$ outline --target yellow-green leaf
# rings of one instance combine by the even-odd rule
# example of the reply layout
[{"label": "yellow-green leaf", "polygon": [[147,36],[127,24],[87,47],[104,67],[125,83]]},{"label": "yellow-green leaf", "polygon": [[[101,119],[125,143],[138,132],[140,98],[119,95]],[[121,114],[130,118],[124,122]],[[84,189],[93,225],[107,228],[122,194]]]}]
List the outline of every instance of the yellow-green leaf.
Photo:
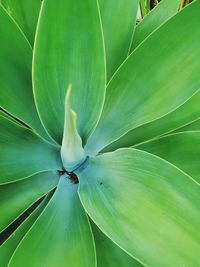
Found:
[{"label": "yellow-green leaf", "polygon": [[126,58],[129,52],[131,42],[135,27],[136,17],[138,6],[138,0],[99,0],[100,11],[103,29],[105,45],[106,52],[106,56],[107,80],[109,81],[111,77],[119,66]]},{"label": "yellow-green leaf", "polygon": [[146,152],[134,149],[121,149],[115,152],[103,154],[95,158],[91,159],[89,165],[79,175],[79,179],[80,183],[79,192],[82,204],[89,215],[103,232],[122,248],[131,255],[147,266],[160,266],[164,267],[175,266],[200,266],[200,259],[198,254],[200,250],[200,234],[199,230],[200,220],[199,204],[200,202],[200,186],[191,178],[174,166],[163,160]]},{"label": "yellow-green leaf", "polygon": [[136,147],[139,149],[144,150],[151,153],[159,156],[175,165],[191,176],[200,183],[200,131],[187,131],[165,136],[143,144]]}]

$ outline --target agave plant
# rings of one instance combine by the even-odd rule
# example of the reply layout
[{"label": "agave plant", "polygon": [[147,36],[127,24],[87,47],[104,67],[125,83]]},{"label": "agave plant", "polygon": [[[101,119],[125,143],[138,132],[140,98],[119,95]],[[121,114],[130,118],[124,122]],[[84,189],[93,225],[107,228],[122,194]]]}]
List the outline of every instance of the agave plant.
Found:
[{"label": "agave plant", "polygon": [[0,228],[1,235],[0,267],[58,267],[70,266],[75,267],[140,267],[144,266],[161,267],[199,267],[200,235],[199,231],[200,219],[200,125],[199,121],[200,113],[200,21],[199,17],[200,1],[194,1],[186,7],[181,8],[186,1],[174,0],[163,0],[136,25],[138,9],[146,1],[130,0],[56,0],[31,1],[23,0],[1,0],[0,13],[0,104],[1,108],[0,127]]}]

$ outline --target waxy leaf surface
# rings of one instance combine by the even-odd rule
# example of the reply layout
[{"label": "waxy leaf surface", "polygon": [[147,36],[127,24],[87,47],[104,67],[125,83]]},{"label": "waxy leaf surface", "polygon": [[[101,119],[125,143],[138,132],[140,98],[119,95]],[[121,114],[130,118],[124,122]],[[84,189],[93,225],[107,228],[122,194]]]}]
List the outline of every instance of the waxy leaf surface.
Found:
[{"label": "waxy leaf surface", "polygon": [[57,170],[61,169],[62,165],[60,157],[59,147],[53,145],[42,139],[37,135],[29,129],[25,128],[1,116],[0,119],[0,169],[1,170],[0,177],[0,184],[11,182],[21,179],[25,178],[35,173],[43,171],[53,170]]},{"label": "waxy leaf surface", "polygon": [[36,37],[34,56],[33,70],[34,92],[37,106],[42,120],[46,128],[52,137],[60,144],[62,140],[64,121],[64,110],[65,94],[70,83],[73,89],[72,102],[72,108],[77,114],[78,131],[84,142],[98,121],[102,108],[105,92],[105,60],[102,31],[100,23],[100,16],[97,4],[97,1],[91,0],[71,0],[67,1],[59,0],[55,2],[54,0],[43,1]]},{"label": "waxy leaf surface", "polygon": [[[138,144],[160,136],[177,129],[177,131],[184,131],[180,127],[188,124],[193,121],[196,121],[200,116],[200,110],[199,106],[200,100],[200,91],[198,90],[191,98],[178,108],[172,112],[161,118],[152,122],[142,125],[130,131],[119,139],[114,142],[104,149],[103,152],[108,151],[112,151],[118,148],[122,148],[127,147],[134,146]],[[200,127],[197,128],[200,130]]]},{"label": "waxy leaf surface", "polygon": [[[200,64],[199,60],[200,54],[200,36],[199,17],[200,1],[197,1],[185,8],[152,34],[141,46],[136,49],[115,74],[108,86],[105,103],[102,115],[96,129],[89,139],[85,149],[89,155],[95,155],[106,146],[120,137],[132,129],[144,124],[160,118],[174,110],[192,96],[200,87],[200,78],[199,80]],[[158,41],[162,43],[158,46]]]},{"label": "waxy leaf surface", "polygon": [[107,80],[109,80],[119,66],[126,58],[129,52],[131,42],[135,27],[136,17],[138,6],[138,0],[125,0],[127,1],[121,0],[99,0],[100,11],[103,29],[104,37],[106,52],[106,56]]},{"label": "waxy leaf surface", "polygon": [[[9,264],[10,267],[21,267],[23,263],[25,266],[36,267],[34,266],[41,267],[45,266],[52,267],[58,266],[61,267],[71,266],[82,267],[95,267],[96,262],[93,239],[87,216],[81,205],[77,192],[77,186],[71,183],[66,177],[62,177],[54,195],[45,209],[34,225],[25,237],[18,247]],[[34,252],[31,256],[31,262],[30,259],[30,255],[34,250]]]},{"label": "waxy leaf surface", "polygon": [[35,0],[31,1],[23,0],[1,0],[0,2],[5,8],[9,14],[16,22],[24,33],[29,41],[32,46],[34,42],[34,41],[36,26],[39,14],[41,4],[41,0]]},{"label": "waxy leaf surface", "polygon": [[175,134],[170,135],[148,142],[136,147],[138,148],[159,156],[172,163],[194,178],[196,180],[200,183],[200,131],[185,131],[187,132],[182,132]]},{"label": "waxy leaf surface", "polygon": [[198,119],[180,128],[175,131],[176,132],[191,131],[200,131],[200,118],[198,118]]},{"label": "waxy leaf surface", "polygon": [[140,22],[136,27],[135,31],[131,48],[131,52],[146,38],[155,30],[164,23],[171,17],[177,13],[180,2],[180,0],[163,0],[158,4],[157,4],[155,8],[148,13]]},{"label": "waxy leaf surface", "polygon": [[145,152],[133,149],[121,149],[115,152],[104,154],[90,160],[90,164],[85,169],[79,176],[80,184],[79,193],[83,206],[89,215],[101,230],[122,248],[134,257],[148,266],[160,266],[164,267],[175,266],[200,266],[200,260],[198,256],[200,248],[200,234],[198,230],[200,222],[199,204],[200,198],[200,186],[191,178],[174,166],[163,160],[157,157]]},{"label": "waxy leaf surface", "polygon": [[24,122],[40,133],[41,135],[46,137],[46,134],[41,123],[37,113],[33,97],[32,88],[31,72],[32,70],[32,50],[30,45],[25,37],[16,24],[0,4],[0,39],[1,37],[0,46],[0,86],[1,90],[0,97],[0,107],[1,107],[11,114]]},{"label": "waxy leaf surface", "polygon": [[63,167],[69,171],[73,170],[85,160],[85,153],[82,146],[82,141],[78,133],[77,128],[77,115],[71,108],[70,98],[71,96],[71,91],[72,87],[70,86],[69,86],[65,99],[65,110],[64,129],[62,142],[61,151],[61,156],[63,164]]},{"label": "waxy leaf surface", "polygon": [[57,172],[45,172],[38,174],[34,175],[26,179],[12,183],[0,186],[0,208],[1,212],[0,223],[0,232],[11,223],[28,208],[35,202],[50,191],[57,185],[58,181],[58,176]]},{"label": "waxy leaf surface", "polygon": [[111,240],[104,234],[102,232],[93,222],[92,224],[92,228],[96,246],[97,260],[97,266],[100,267],[142,267],[143,265],[138,262],[120,248]]},{"label": "waxy leaf surface", "polygon": [[41,213],[48,202],[51,195],[49,193],[35,210],[32,213],[12,234],[0,247],[0,266],[3,267],[7,267],[10,259],[16,248],[20,242],[27,232],[29,230],[36,220]]}]

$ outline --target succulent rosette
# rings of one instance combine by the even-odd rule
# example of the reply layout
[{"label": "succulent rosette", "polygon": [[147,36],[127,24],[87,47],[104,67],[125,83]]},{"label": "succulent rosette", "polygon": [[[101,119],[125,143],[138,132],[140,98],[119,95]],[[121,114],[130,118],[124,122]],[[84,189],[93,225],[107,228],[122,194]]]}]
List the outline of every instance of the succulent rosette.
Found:
[{"label": "succulent rosette", "polygon": [[200,250],[200,186],[200,104],[200,1],[195,1],[179,11],[180,3],[176,0],[163,0],[136,25],[139,0],[56,0],[31,1],[23,0],[2,0],[0,8],[0,102],[1,109],[0,124],[0,228],[1,235],[0,258],[0,267],[68,267],[140,267],[144,266],[161,267],[200,267],[200,259],[198,254]]}]

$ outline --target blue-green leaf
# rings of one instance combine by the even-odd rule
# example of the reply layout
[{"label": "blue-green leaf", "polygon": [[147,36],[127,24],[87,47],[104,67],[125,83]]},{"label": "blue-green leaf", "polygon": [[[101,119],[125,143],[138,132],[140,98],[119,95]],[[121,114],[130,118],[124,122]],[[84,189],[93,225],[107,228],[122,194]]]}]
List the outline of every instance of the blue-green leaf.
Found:
[{"label": "blue-green leaf", "polygon": [[0,232],[10,224],[28,208],[35,202],[54,188],[55,188],[58,182],[59,177],[57,172],[45,172],[40,174],[34,175],[26,179],[12,183],[3,185],[0,186],[0,208],[1,212],[0,223]]},{"label": "blue-green leaf", "polygon": [[51,196],[51,194],[48,194],[35,210],[32,213],[12,234],[0,247],[0,266],[3,267],[7,267],[10,259],[16,248],[29,229],[30,229],[47,204]]},{"label": "blue-green leaf", "polygon": [[[57,266],[62,267],[70,266],[83,267],[95,267],[96,263],[93,239],[88,219],[81,205],[77,192],[77,185],[72,184],[66,177],[62,177],[57,188],[56,192],[43,212],[29,232],[27,234],[16,250],[9,264],[10,267],[19,267],[23,266],[38,267],[42,266],[53,267]],[[31,262],[30,259],[30,253],[31,255]]]},{"label": "blue-green leaf", "polygon": [[32,131],[13,122],[1,116],[0,119],[0,169],[1,170],[0,177],[0,184],[12,182],[17,180],[22,179],[39,172],[51,170],[60,170],[62,166],[60,155],[59,147],[53,145],[42,139]]}]

